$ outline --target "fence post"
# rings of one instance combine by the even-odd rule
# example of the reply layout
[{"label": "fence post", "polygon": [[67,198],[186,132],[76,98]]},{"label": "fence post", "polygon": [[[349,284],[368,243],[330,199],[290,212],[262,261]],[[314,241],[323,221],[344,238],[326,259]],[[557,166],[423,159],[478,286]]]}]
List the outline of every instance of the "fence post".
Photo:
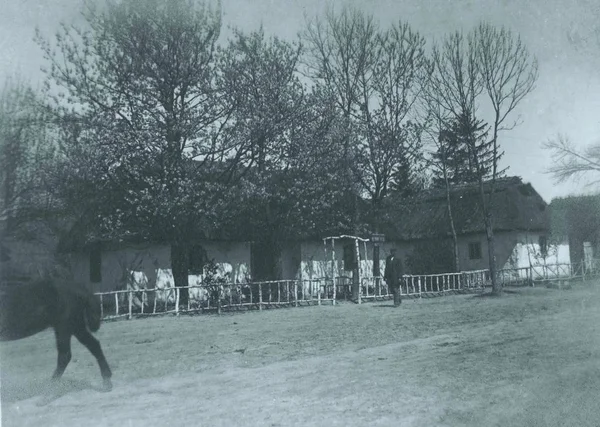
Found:
[{"label": "fence post", "polygon": [[336,303],[337,293],[336,286],[335,277],[332,277],[333,295],[333,299],[332,304],[335,305]]},{"label": "fence post", "polygon": [[281,282],[278,282],[276,283],[277,287],[277,303],[280,304],[281,304],[281,297],[280,288]]},{"label": "fence post", "polygon": [[133,291],[129,290],[128,295],[128,319],[129,321],[132,317],[132,292]]},{"label": "fence post", "polygon": [[258,283],[259,299],[259,311],[262,310],[262,300],[263,302],[262,293],[262,285],[259,281]]},{"label": "fence post", "polygon": [[100,294],[100,303],[101,319],[105,318],[104,317],[104,313],[103,302],[103,296],[104,295]]},{"label": "fence post", "polygon": [[221,305],[222,289],[222,285],[218,285],[217,290],[217,314],[221,315]]},{"label": "fence post", "polygon": [[421,285],[421,276],[418,276],[417,280],[419,291],[419,298],[422,298],[421,292],[422,294]]},{"label": "fence post", "polygon": [[118,293],[113,294],[115,295],[115,300],[116,310],[115,315],[118,316],[119,314],[119,306],[118,297]]},{"label": "fence post", "polygon": [[298,281],[296,280],[294,280],[293,292],[294,302],[294,306],[297,307],[298,307]]},{"label": "fence post", "polygon": [[528,274],[531,286],[534,287],[535,285],[533,279],[533,268],[531,265],[528,269]]},{"label": "fence post", "polygon": [[[179,312],[180,294],[180,288],[178,287],[176,287],[175,304],[175,310],[176,316],[179,316]],[[188,289],[188,304],[189,302],[189,287]]]},{"label": "fence post", "polygon": [[321,303],[321,290],[320,283],[318,283],[317,286],[317,294],[318,304],[320,307]]}]

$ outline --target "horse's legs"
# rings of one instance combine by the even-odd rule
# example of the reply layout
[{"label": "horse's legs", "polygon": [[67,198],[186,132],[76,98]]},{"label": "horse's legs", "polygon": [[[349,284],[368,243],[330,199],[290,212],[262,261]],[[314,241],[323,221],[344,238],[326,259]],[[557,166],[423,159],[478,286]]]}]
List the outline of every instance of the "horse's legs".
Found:
[{"label": "horse's legs", "polygon": [[112,388],[111,378],[112,374],[111,370],[106,360],[98,340],[85,328],[79,328],[75,333],[76,338],[92,353],[97,360],[100,368],[105,390],[110,391]]},{"label": "horse's legs", "polygon": [[71,339],[71,334],[65,331],[61,331],[57,328],[55,328],[55,332],[56,342],[58,353],[57,366],[55,371],[52,377],[53,380],[58,380],[63,374],[67,366],[71,359],[71,347],[70,343]]}]

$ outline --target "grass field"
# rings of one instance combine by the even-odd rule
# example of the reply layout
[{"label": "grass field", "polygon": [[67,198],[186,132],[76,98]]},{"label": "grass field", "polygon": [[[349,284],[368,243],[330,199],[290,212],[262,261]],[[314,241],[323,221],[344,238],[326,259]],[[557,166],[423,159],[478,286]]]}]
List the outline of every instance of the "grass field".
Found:
[{"label": "grass field", "polygon": [[502,298],[463,295],[417,300],[405,300],[400,308],[393,308],[389,301],[356,305],[318,306],[232,314],[151,318],[104,323],[97,335],[114,372],[114,390],[108,394],[97,391],[102,381],[94,358],[74,339],[73,356],[60,390],[48,391],[46,385],[55,365],[56,354],[51,331],[20,341],[1,344],[0,351],[3,426],[334,426],[600,426],[600,285],[587,282],[568,290],[537,288],[508,289]]}]

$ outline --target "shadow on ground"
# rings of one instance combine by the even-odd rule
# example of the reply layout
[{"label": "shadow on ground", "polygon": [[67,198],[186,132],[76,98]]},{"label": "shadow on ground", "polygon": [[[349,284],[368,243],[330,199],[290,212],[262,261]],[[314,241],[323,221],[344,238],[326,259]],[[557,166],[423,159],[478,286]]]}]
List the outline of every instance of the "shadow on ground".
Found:
[{"label": "shadow on ground", "polygon": [[42,398],[38,405],[47,404],[57,399],[70,393],[86,390],[104,391],[99,387],[94,385],[88,381],[62,378],[59,382],[53,382],[48,379],[42,379],[11,381],[2,380],[1,399],[2,404],[7,404],[36,397]]},{"label": "shadow on ground", "polygon": [[378,308],[399,308],[402,306],[396,306],[392,304],[382,304],[378,305],[374,305],[373,307]]},{"label": "shadow on ground", "polygon": [[473,295],[472,298],[496,298],[501,297],[503,293],[504,294],[510,295],[514,294],[518,295],[522,293],[519,290],[503,289],[501,295],[494,294],[490,291],[488,292],[484,292]]}]

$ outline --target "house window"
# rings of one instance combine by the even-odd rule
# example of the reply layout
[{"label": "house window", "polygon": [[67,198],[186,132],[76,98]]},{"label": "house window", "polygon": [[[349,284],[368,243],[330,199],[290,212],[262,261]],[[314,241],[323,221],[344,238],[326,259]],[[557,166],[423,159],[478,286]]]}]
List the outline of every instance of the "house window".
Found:
[{"label": "house window", "polygon": [[95,245],[90,249],[89,260],[89,264],[90,282],[94,283],[98,283],[102,281],[102,277],[101,273],[102,267],[102,262],[101,249],[100,245]]},{"label": "house window", "polygon": [[470,243],[469,244],[469,259],[473,260],[482,259],[481,244],[480,242],[472,242]]},{"label": "house window", "polygon": [[546,258],[547,254],[548,245],[547,242],[547,236],[543,235],[542,235],[540,236],[539,237],[539,244],[540,250],[542,257]]}]

